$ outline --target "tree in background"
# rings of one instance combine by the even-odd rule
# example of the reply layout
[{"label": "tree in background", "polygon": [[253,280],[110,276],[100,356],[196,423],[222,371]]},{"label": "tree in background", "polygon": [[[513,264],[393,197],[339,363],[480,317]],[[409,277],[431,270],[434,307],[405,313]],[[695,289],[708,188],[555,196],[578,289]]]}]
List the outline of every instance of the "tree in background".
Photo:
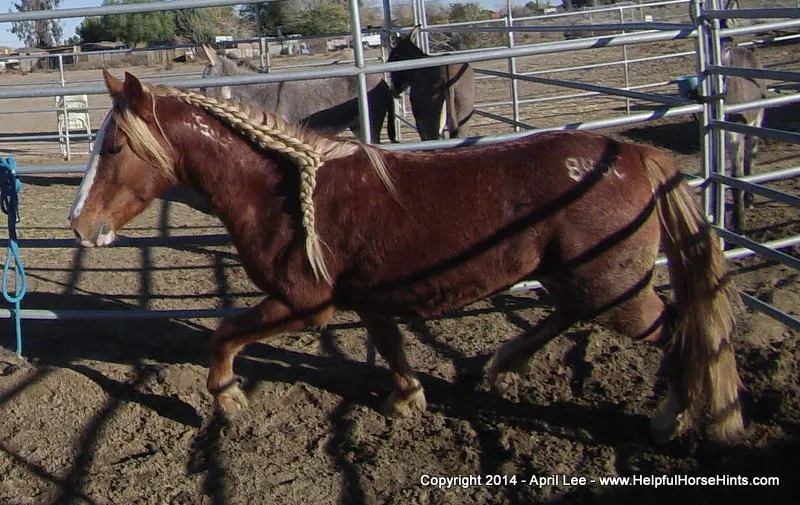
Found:
[{"label": "tree in background", "polygon": [[[46,19],[42,20],[13,22],[11,32],[19,38],[27,47],[48,48],[55,47],[60,41],[62,34],[62,28],[59,19]],[[45,10],[51,10],[59,6],[61,0],[21,0],[20,2],[12,4],[18,12],[25,12]]]},{"label": "tree in background", "polygon": [[[76,29],[76,33],[80,36],[83,42],[121,41],[132,47],[142,44],[147,44],[159,42],[173,42],[176,36],[176,28],[173,11],[154,12],[114,15],[88,18]],[[103,5],[113,5],[135,3],[144,3],[154,0],[103,0]]]},{"label": "tree in background", "polygon": [[301,13],[299,17],[291,27],[293,32],[306,35],[317,35],[329,33],[345,32],[350,30],[350,17],[348,8],[345,4],[339,3],[321,3],[316,6]]},{"label": "tree in background", "polygon": [[[500,33],[484,32],[457,32],[451,34],[448,42],[451,50],[459,50],[498,46],[503,44],[504,35]],[[484,8],[477,2],[465,3],[451,4],[450,17],[450,22],[457,22],[478,21],[492,19],[493,12]]]},{"label": "tree in background", "polygon": [[187,42],[200,43],[206,43],[213,42],[218,35],[232,36],[236,39],[245,38],[252,36],[253,30],[249,23],[238,17],[233,6],[182,10],[175,11],[174,15],[176,36]]},{"label": "tree in background", "polygon": [[117,41],[117,35],[112,29],[111,23],[106,22],[109,20],[99,17],[86,17],[76,29],[76,34],[79,38],[81,42],[92,42]]},{"label": "tree in background", "polygon": [[290,27],[298,21],[300,13],[304,7],[304,1],[296,0],[286,0],[259,4],[249,4],[242,7],[240,11],[242,18],[251,23],[255,28],[256,33],[261,36],[279,36],[279,31],[286,34],[286,27]]},{"label": "tree in background", "polygon": [[[293,34],[313,35],[318,34],[345,32],[350,30],[348,1],[344,0],[285,0],[259,4],[249,4],[242,7],[240,11],[241,17],[252,24],[255,28],[255,33],[260,36],[275,36]],[[369,26],[378,27],[383,27],[382,7],[361,7],[361,23],[364,28]]]}]

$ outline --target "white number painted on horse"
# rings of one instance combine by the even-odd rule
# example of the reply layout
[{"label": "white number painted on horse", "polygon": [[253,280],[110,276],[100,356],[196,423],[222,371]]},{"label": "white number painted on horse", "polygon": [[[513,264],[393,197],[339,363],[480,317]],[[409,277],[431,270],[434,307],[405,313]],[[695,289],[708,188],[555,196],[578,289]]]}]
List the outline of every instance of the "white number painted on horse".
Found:
[{"label": "white number painted on horse", "polygon": [[105,135],[111,120],[112,114],[109,112],[103,121],[96,135],[94,142],[92,151],[85,174],[80,185],[74,202],[70,210],[68,219],[71,221],[78,217],[82,210],[93,184],[99,162]]},{"label": "white number painted on horse", "polygon": [[615,165],[601,164],[597,165],[594,160],[587,158],[568,158],[564,161],[568,176],[575,181],[579,182],[595,170],[599,170],[604,177],[608,177],[612,174],[622,180],[625,175],[618,171]]}]

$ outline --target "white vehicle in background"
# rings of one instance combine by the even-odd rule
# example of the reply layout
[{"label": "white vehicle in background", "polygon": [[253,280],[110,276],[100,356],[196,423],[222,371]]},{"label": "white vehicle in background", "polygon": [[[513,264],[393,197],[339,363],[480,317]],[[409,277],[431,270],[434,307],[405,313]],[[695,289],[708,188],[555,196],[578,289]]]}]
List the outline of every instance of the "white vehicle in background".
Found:
[{"label": "white vehicle in background", "polygon": [[369,35],[362,35],[362,45],[365,47],[381,47],[381,34],[371,34]]}]

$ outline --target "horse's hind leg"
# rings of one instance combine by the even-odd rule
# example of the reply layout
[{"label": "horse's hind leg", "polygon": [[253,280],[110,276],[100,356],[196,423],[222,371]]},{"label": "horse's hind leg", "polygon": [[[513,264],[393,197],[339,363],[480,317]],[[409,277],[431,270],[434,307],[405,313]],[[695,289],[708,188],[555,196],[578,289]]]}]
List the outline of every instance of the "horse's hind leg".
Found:
[{"label": "horse's hind leg", "polygon": [[247,401],[233,374],[233,362],[236,355],[245,345],[267,337],[291,331],[295,331],[311,326],[322,326],[330,317],[333,312],[333,307],[329,306],[317,312],[298,316],[288,307],[276,299],[268,298],[244,313],[223,322],[211,337],[211,358],[207,386],[215,399],[215,409],[228,417],[247,407]]},{"label": "horse's hind leg", "polygon": [[558,307],[544,320],[531,329],[503,344],[491,359],[487,373],[487,377],[489,384],[494,386],[498,391],[503,392],[511,386],[517,380],[518,376],[526,372],[529,360],[534,354],[552,339],[568,328],[575,321],[566,315],[566,311],[560,310]]},{"label": "horse's hind leg", "polygon": [[[755,158],[757,154],[759,146],[759,138],[756,136],[747,136],[745,139],[744,161],[743,166],[744,176],[748,176],[752,174],[752,170],[755,163]],[[764,110],[760,109],[750,126],[761,127],[763,123]],[[744,206],[750,210],[753,206],[753,193],[747,192],[744,197]]]},{"label": "horse's hind leg", "polygon": [[[747,139],[743,134],[728,132],[727,135],[730,145],[728,150],[732,157],[731,161],[732,171],[731,176],[738,179],[744,175],[746,158],[746,149]],[[744,192],[740,189],[733,188],[733,226],[736,231],[741,231],[745,225],[744,200]]]},{"label": "horse's hind leg", "polygon": [[611,328],[636,340],[646,340],[666,350],[662,363],[662,369],[666,376],[668,389],[667,398],[657,415],[651,421],[651,431],[654,439],[658,442],[665,442],[688,427],[683,422],[683,413],[687,406],[687,400],[682,393],[684,389],[680,382],[679,361],[669,352],[670,342],[675,325],[675,311],[666,305],[649,285],[634,296],[614,307],[605,318]]},{"label": "horse's hind leg", "polygon": [[423,389],[419,381],[415,376],[407,360],[404,348],[404,338],[402,332],[391,318],[358,312],[360,317],[365,325],[378,352],[386,359],[393,374],[394,389],[384,406],[384,413],[391,416],[410,417],[414,411],[424,411],[426,407],[426,401]]}]

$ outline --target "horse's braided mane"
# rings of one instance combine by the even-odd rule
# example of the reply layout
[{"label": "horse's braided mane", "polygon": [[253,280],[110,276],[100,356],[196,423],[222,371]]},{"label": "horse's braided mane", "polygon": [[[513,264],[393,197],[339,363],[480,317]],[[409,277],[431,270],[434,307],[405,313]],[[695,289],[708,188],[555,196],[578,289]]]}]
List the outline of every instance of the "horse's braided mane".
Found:
[{"label": "horse's braided mane", "polygon": [[146,90],[154,96],[174,98],[190,105],[201,108],[214,117],[224,122],[263,149],[278,152],[292,160],[299,167],[300,183],[300,203],[303,227],[306,235],[306,253],[315,276],[331,284],[332,280],[324,262],[320,238],[316,232],[314,203],[312,198],[316,182],[316,172],[327,159],[350,155],[360,147],[364,150],[376,172],[390,192],[397,198],[397,194],[381,153],[373,147],[349,140],[337,140],[325,137],[286,121],[277,115],[259,110],[237,101],[221,99],[190,91],[166,86],[147,86]]}]

